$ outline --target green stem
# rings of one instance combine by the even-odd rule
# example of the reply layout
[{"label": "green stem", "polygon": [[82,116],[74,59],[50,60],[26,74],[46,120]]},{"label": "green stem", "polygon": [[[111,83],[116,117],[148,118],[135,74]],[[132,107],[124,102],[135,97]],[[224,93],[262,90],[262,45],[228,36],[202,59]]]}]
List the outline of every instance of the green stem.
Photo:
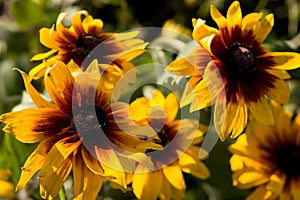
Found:
[{"label": "green stem", "polygon": [[63,185],[59,192],[59,199],[62,200],[67,200],[66,193],[64,187]]}]

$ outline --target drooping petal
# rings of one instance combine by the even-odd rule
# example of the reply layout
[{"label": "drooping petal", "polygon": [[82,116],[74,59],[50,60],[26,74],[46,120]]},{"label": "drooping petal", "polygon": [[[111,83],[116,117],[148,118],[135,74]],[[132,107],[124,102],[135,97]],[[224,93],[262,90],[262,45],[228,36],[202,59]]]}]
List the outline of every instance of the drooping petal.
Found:
[{"label": "drooping petal", "polygon": [[[161,169],[156,171],[144,173],[134,173],[133,176],[132,181],[132,185],[133,191],[137,198],[143,200],[156,200],[160,193],[162,189],[163,175]],[[143,168],[140,164],[137,168],[137,170],[141,170],[144,171],[143,169],[139,169],[139,168]]]},{"label": "drooping petal", "polygon": [[[20,179],[16,187],[16,190],[20,190],[24,188],[27,183],[31,178],[42,166],[46,158],[47,154],[52,146],[56,141],[59,138],[55,137],[52,137],[45,140],[41,143],[38,146],[34,151],[27,159],[23,167],[22,166],[22,171]],[[35,164],[38,163],[40,164]]]},{"label": "drooping petal", "polygon": [[188,173],[189,173],[196,177],[200,179],[205,179],[209,177],[210,175],[210,173],[207,167],[201,162],[198,159],[196,160],[191,156],[186,153],[182,154],[178,161],[178,165],[179,164],[182,171]]},{"label": "drooping petal", "polygon": [[[68,158],[78,147],[81,143],[80,139],[79,141],[77,135],[73,135],[75,136],[66,137],[55,143],[52,147],[47,156],[45,161],[42,166],[40,176],[42,180],[48,179],[51,175],[59,173],[56,171],[58,170],[62,167],[61,166],[65,164],[69,166],[67,163]],[[48,181],[43,182],[46,184],[47,182]],[[49,187],[49,186],[50,185],[46,186]]]},{"label": "drooping petal", "polygon": [[82,158],[84,162],[84,163],[89,169],[89,170],[95,174],[102,175],[104,174],[104,171],[100,163],[94,156],[90,154],[91,153],[87,151],[85,147],[81,147]]},{"label": "drooping petal", "polygon": [[97,159],[101,162],[101,165],[104,171],[104,175],[107,176],[111,176],[116,178],[111,181],[113,181],[120,185],[121,187],[125,188],[127,187],[125,173],[123,170],[123,168],[117,155],[113,150],[109,149],[105,149],[97,148],[96,146],[95,150]]},{"label": "drooping petal", "polygon": [[272,192],[267,190],[263,184],[262,186],[260,186],[256,189],[245,199],[247,200],[251,200],[264,199],[268,199],[273,195]]},{"label": "drooping petal", "polygon": [[186,187],[182,172],[181,171],[180,167],[177,165],[170,165],[166,167],[165,167],[162,169],[163,173],[166,178],[170,183],[172,186],[179,190],[185,190]]},{"label": "drooping petal", "polygon": [[273,99],[279,103],[283,104],[287,104],[289,102],[290,98],[290,90],[288,85],[284,80],[275,78],[273,83],[274,87],[269,89],[266,94],[272,99]]},{"label": "drooping petal", "polygon": [[273,126],[274,124],[274,118],[271,110],[269,105],[264,97],[263,97],[257,102],[252,102],[248,105],[251,112],[255,118],[264,123]]},{"label": "drooping petal", "polygon": [[77,154],[77,155],[73,157],[73,161],[74,187],[74,199],[96,199],[97,195],[101,188],[103,183],[103,178],[98,175],[95,174],[86,167],[80,154]]},{"label": "drooping petal", "polygon": [[63,184],[67,178],[72,168],[72,160],[69,158],[68,158],[62,162],[60,166],[55,170],[55,172],[48,173],[47,176],[41,176],[40,174],[40,194],[42,198],[47,199],[54,199],[57,195]]}]

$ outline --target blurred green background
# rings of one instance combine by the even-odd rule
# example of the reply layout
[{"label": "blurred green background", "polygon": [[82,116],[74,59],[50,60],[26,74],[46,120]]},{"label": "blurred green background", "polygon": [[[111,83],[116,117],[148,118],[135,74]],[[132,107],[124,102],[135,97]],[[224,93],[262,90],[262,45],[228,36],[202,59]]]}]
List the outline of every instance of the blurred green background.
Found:
[{"label": "blurred green background", "polygon": [[[226,0],[140,0],[93,0],[89,1],[67,0],[0,0],[0,113],[8,112],[21,102],[24,87],[21,78],[17,72],[10,69],[17,67],[27,72],[38,63],[30,62],[30,58],[37,53],[48,51],[39,43],[39,29],[43,27],[50,27],[54,24],[59,13],[63,11],[74,12],[83,9],[87,10],[93,17],[102,19],[104,23],[104,32],[120,32],[139,27],[162,27],[165,21],[171,19],[191,30],[192,26],[191,19],[199,17],[206,20],[208,25],[216,26],[209,14],[209,8],[211,4],[215,5],[224,15],[232,1]],[[275,25],[265,43],[272,51],[291,51],[300,52],[300,0],[255,0],[251,1],[241,0],[243,15],[253,12],[275,13]],[[245,190],[241,191],[231,186],[231,174],[228,161],[231,156],[226,147],[233,141],[227,140],[223,143],[218,142],[205,162],[211,171],[211,177],[205,181],[198,180],[192,176],[186,175],[187,191],[186,199],[244,199],[249,192]],[[0,133],[0,168],[9,168],[12,172],[11,181],[16,184],[20,174],[20,168],[35,146],[22,144],[9,135]],[[296,111],[300,104],[300,88],[299,84],[300,74],[298,69],[291,72],[293,80],[289,81],[292,93],[290,108]],[[133,195],[129,193],[125,195],[120,191],[111,189],[107,184],[99,194],[99,199],[132,199]],[[18,195],[18,199],[39,199],[36,183],[32,181],[26,191]],[[31,105],[25,97],[22,102],[22,108]],[[169,54],[165,52],[165,60],[172,60]],[[36,87],[40,89],[40,82],[35,82]],[[66,182],[66,191],[71,188]],[[145,59],[152,59],[148,54]],[[144,62],[140,59],[135,62]]]}]

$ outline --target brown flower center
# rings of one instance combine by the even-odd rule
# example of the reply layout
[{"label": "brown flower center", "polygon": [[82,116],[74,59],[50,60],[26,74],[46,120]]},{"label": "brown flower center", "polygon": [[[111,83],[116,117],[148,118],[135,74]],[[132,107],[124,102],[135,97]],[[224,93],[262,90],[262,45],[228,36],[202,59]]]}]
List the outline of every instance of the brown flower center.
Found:
[{"label": "brown flower center", "polygon": [[231,73],[233,73],[239,75],[246,75],[251,73],[255,71],[256,70],[255,63],[255,58],[253,54],[247,47],[240,44],[233,44],[227,51],[224,56],[223,60],[226,67],[229,71]]},{"label": "brown flower center", "polygon": [[71,122],[72,129],[75,131],[79,132],[79,134],[87,134],[92,131],[94,131],[100,128],[104,131],[105,131],[107,123],[107,117],[105,112],[101,107],[92,105],[86,105],[78,108],[74,110],[73,114],[73,118]]},{"label": "brown flower center", "polygon": [[276,158],[277,156],[277,164],[280,169],[286,173],[288,177],[292,177],[296,175],[300,175],[300,147],[298,146],[290,146],[282,148],[277,152]]}]

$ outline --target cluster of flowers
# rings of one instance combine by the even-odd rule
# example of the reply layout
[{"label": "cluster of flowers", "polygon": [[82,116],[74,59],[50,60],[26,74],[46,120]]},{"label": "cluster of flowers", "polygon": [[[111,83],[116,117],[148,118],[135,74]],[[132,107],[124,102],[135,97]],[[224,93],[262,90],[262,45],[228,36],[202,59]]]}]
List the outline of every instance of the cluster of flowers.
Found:
[{"label": "cluster of flowers", "polygon": [[[212,5],[211,14],[219,29],[208,26],[203,19],[193,19],[193,39],[200,44],[188,56],[175,60],[168,65],[165,71],[175,75],[189,77],[179,103],[173,91],[165,97],[159,90],[154,90],[151,98],[141,97],[130,103],[118,102],[120,90],[135,81],[137,71],[131,61],[146,51],[147,42],[136,38],[137,31],[122,33],[102,33],[103,22],[99,19],[94,19],[85,11],[77,12],[72,18],[72,25],[66,28],[62,22],[67,13],[60,14],[55,25],[51,28],[41,28],[40,33],[40,40],[43,45],[51,49],[49,52],[36,55],[31,60],[44,60],[41,64],[32,69],[29,74],[17,69],[22,75],[26,89],[37,108],[7,113],[0,116],[0,121],[7,125],[2,129],[24,143],[40,143],[24,164],[17,189],[22,189],[39,170],[40,192],[42,198],[49,199],[55,198],[72,170],[74,185],[74,199],[95,199],[105,180],[124,191],[132,190],[138,199],[184,199],[186,186],[182,172],[189,173],[200,179],[207,179],[211,173],[199,158],[200,147],[197,145],[203,140],[207,127],[196,120],[176,118],[179,108],[190,104],[190,112],[214,105],[214,126],[222,141],[229,137],[239,139],[229,148],[233,155],[230,162],[233,173],[233,184],[241,188],[259,187],[250,195],[248,199],[270,199],[279,197],[283,199],[297,199],[300,195],[300,117],[284,111],[280,104],[289,103],[289,88],[284,79],[291,78],[285,70],[297,69],[300,65],[300,55],[292,52],[270,52],[262,43],[272,29],[274,19],[272,14],[263,17],[263,13],[252,13],[242,17],[239,2],[234,1],[228,10],[226,18]],[[46,101],[32,85],[32,80],[43,78],[46,90],[52,101]],[[248,121],[248,109],[251,115]],[[111,103],[113,97],[116,101]]]}]

